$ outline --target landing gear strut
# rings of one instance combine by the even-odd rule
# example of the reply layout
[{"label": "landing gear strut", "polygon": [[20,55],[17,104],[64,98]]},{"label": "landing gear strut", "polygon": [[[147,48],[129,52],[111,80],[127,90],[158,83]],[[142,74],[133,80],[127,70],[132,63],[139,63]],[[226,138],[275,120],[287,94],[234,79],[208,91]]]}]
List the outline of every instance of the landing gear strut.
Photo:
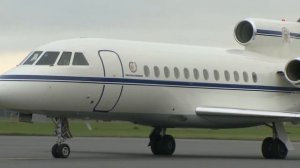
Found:
[{"label": "landing gear strut", "polygon": [[63,143],[68,139],[73,137],[72,136],[69,128],[69,124],[67,118],[59,117],[55,118],[53,118],[53,121],[55,125],[56,129],[55,128],[55,133],[57,137],[57,141],[56,144],[53,145],[52,150],[52,154],[54,158],[68,158],[68,157],[70,153],[70,148],[67,144]]},{"label": "landing gear strut", "polygon": [[151,148],[152,153],[155,155],[171,155],[174,153],[176,146],[176,144],[174,138],[170,135],[166,135],[166,129],[164,128],[158,128],[158,127],[153,130],[149,137],[150,138],[150,142],[148,146],[152,147]]},{"label": "landing gear strut", "polygon": [[268,137],[263,140],[262,147],[262,153],[265,159],[285,159],[288,153],[288,147],[293,148],[289,141],[286,133],[283,127],[283,124],[281,123],[272,123],[272,125],[271,127],[273,131],[273,137]]}]

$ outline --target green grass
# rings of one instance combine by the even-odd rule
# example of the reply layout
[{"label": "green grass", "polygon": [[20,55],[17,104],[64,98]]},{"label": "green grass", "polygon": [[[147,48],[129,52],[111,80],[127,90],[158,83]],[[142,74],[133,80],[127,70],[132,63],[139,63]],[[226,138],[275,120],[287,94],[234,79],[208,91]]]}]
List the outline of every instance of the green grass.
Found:
[{"label": "green grass", "polygon": [[[92,131],[88,130],[84,122],[80,121],[71,121],[70,126],[73,136],[78,137],[83,137],[81,136],[90,137],[148,137],[152,129],[151,127],[136,125],[130,123],[124,122],[92,122]],[[209,139],[230,139],[253,140],[260,140],[268,136],[272,136],[271,129],[265,126],[260,126],[258,127],[247,128],[237,129],[221,129],[217,130],[207,129],[180,129],[178,128],[170,129],[169,128],[167,132],[177,138]],[[54,136],[54,127],[52,123],[36,123],[32,124],[28,123],[21,123],[16,121],[10,120],[0,120],[0,135],[12,135],[45,136]],[[285,126],[290,138],[295,141],[300,141],[300,126],[290,125],[292,124],[288,124]]]}]

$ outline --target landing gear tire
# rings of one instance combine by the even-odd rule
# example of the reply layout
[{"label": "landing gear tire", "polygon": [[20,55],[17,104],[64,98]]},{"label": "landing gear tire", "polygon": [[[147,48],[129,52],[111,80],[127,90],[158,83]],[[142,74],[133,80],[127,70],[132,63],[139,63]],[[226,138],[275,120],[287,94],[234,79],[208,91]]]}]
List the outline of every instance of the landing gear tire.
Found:
[{"label": "landing gear tire", "polygon": [[288,150],[285,144],[280,140],[276,138],[272,144],[271,150],[273,155],[273,158],[278,159],[285,159],[288,153]]},{"label": "landing gear tire", "polygon": [[155,155],[160,155],[161,151],[160,150],[160,142],[162,138],[162,136],[158,135],[153,140],[150,145],[152,153]]},{"label": "landing gear tire", "polygon": [[161,145],[161,154],[164,155],[172,155],[174,153],[176,146],[174,138],[170,135],[166,135],[164,136],[163,136],[160,143]]},{"label": "landing gear tire", "polygon": [[58,147],[59,145],[58,144],[54,144],[52,147],[52,151],[50,152],[52,152],[52,156],[55,158],[59,158],[58,151]]},{"label": "landing gear tire", "polygon": [[171,155],[175,152],[176,144],[174,138],[170,135],[166,135],[164,136],[160,136],[155,139],[154,142],[151,143],[151,150],[154,155]]},{"label": "landing gear tire", "polygon": [[262,146],[262,153],[264,157],[264,158],[269,159],[285,159],[288,153],[288,150],[286,146],[280,139],[276,138],[274,139],[270,137],[268,137],[263,141]]},{"label": "landing gear tire", "polygon": [[56,144],[54,146],[53,144],[52,150],[52,154],[54,158],[68,158],[70,154],[70,147],[66,144],[59,144],[61,145]]},{"label": "landing gear tire", "polygon": [[264,139],[262,145],[262,151],[263,157],[267,159],[271,159],[273,157],[272,154],[271,148],[274,141],[272,137],[268,137]]}]

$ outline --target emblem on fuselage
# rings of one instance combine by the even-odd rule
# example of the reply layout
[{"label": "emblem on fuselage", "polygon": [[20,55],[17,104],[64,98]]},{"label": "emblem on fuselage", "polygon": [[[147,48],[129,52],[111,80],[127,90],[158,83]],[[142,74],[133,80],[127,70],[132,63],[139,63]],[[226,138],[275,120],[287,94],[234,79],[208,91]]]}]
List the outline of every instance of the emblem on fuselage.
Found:
[{"label": "emblem on fuselage", "polygon": [[129,68],[132,73],[136,73],[137,71],[137,64],[134,62],[130,62],[129,64]]},{"label": "emblem on fuselage", "polygon": [[290,31],[285,27],[283,27],[282,30],[282,34],[283,42],[286,43],[290,43]]}]

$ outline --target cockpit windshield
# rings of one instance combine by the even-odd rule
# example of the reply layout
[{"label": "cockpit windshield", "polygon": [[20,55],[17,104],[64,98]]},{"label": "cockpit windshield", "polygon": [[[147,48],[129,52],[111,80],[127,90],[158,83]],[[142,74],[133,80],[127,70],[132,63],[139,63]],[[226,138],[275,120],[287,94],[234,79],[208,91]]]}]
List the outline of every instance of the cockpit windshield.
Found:
[{"label": "cockpit windshield", "polygon": [[72,52],[63,52],[57,64],[57,65],[61,66],[65,66],[69,65],[71,60]]},{"label": "cockpit windshield", "polygon": [[41,65],[60,66],[89,66],[89,64],[85,56],[82,52],[75,52],[75,53],[67,51],[60,52],[58,51],[45,51],[47,52],[39,51],[35,51],[27,57],[23,63],[23,65]]},{"label": "cockpit windshield", "polygon": [[73,63],[71,64],[76,65],[89,65],[84,55],[82,54],[84,53],[81,53],[77,52],[77,54],[76,52],[74,56]]},{"label": "cockpit windshield", "polygon": [[42,53],[42,51],[35,51],[37,52],[33,52],[29,57],[23,64],[24,65],[33,65],[38,58],[39,58]]},{"label": "cockpit windshield", "polygon": [[54,65],[55,62],[59,55],[59,52],[46,52],[36,64],[37,65]]}]

